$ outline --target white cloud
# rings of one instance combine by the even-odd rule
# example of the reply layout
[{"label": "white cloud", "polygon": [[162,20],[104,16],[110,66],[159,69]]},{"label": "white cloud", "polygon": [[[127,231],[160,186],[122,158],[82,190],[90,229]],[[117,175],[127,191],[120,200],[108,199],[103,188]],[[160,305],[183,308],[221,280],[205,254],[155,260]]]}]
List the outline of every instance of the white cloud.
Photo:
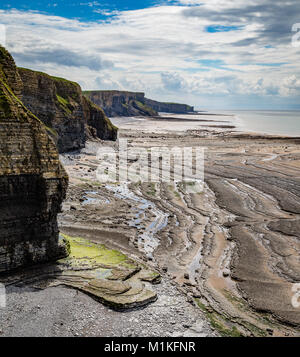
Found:
[{"label": "white cloud", "polygon": [[[204,101],[214,95],[220,96],[223,107],[228,102],[233,103],[233,98],[251,94],[257,96],[259,101],[264,102],[271,96],[292,97],[300,94],[298,62],[299,64],[300,50],[293,47],[286,40],[293,32],[276,35],[276,28],[272,27],[276,20],[277,8],[271,0],[252,0],[245,4],[244,0],[227,1],[223,0],[180,0],[177,6],[159,6],[138,10],[114,13],[110,20],[95,22],[84,22],[33,12],[8,11],[0,10],[1,22],[7,25],[7,45],[17,60],[17,64],[71,79],[78,82],[86,89],[124,89],[142,91],[156,99],[189,101],[197,106],[198,97]],[[207,26],[227,26],[231,24],[242,26],[238,31],[207,33]],[[263,22],[267,5],[274,10],[271,14],[276,17],[269,24]],[[241,16],[252,5],[251,15]],[[217,21],[216,12],[222,15],[221,22]],[[279,19],[279,25],[285,20]]]}]

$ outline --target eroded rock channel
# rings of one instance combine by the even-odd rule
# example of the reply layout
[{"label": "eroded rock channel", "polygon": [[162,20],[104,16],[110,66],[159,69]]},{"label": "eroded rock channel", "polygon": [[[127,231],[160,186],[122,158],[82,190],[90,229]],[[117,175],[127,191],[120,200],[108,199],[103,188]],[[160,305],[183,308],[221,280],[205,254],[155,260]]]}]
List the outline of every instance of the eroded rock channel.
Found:
[{"label": "eroded rock channel", "polygon": [[[273,336],[290,336],[299,335],[299,310],[291,304],[293,285],[299,281],[299,236],[296,228],[299,220],[299,158],[298,139],[254,136],[214,130],[208,134],[202,131],[176,132],[134,131],[126,124],[120,135],[129,139],[129,145],[148,149],[164,142],[164,146],[206,146],[205,181],[203,192],[186,194],[180,185],[163,183],[144,183],[107,185],[96,181],[95,171],[97,167],[96,151],[102,144],[90,143],[80,154],[64,156],[63,162],[72,179],[64,211],[60,218],[61,231],[69,235],[90,238],[122,251],[157,271],[187,298],[194,307],[198,307],[199,321],[207,320],[220,335]],[[93,192],[87,203],[88,192]]]}]

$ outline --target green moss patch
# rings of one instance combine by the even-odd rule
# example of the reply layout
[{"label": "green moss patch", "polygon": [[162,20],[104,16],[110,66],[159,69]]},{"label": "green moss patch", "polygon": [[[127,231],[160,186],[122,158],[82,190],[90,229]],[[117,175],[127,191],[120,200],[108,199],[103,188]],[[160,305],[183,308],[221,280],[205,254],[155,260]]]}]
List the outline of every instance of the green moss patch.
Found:
[{"label": "green moss patch", "polygon": [[214,311],[209,310],[200,300],[196,298],[195,301],[199,308],[204,312],[210,323],[213,328],[218,331],[221,336],[224,337],[243,337],[243,334],[238,330],[236,326],[232,326],[232,323],[225,317],[221,316],[217,313]]},{"label": "green moss patch", "polygon": [[111,267],[122,266],[129,269],[136,269],[137,266],[135,262],[131,260],[125,255],[119,251],[115,250],[108,249],[105,245],[101,244],[97,244],[85,239],[78,237],[71,237],[64,234],[62,236],[69,241],[70,245],[70,255],[68,259],[78,260],[82,262],[88,262],[92,265],[97,265],[105,267]]}]

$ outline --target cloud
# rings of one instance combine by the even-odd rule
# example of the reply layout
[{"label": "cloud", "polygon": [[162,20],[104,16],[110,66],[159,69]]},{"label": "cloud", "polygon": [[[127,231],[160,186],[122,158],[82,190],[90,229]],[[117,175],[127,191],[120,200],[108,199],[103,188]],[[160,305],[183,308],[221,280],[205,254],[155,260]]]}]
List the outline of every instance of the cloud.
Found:
[{"label": "cloud", "polygon": [[165,73],[161,73],[161,79],[163,86],[166,90],[173,91],[177,91],[181,90],[184,86],[184,80],[178,73],[174,73],[166,72]]},{"label": "cloud", "polygon": [[61,48],[57,48],[33,49],[19,53],[13,51],[13,54],[16,60],[28,64],[34,64],[38,63],[43,64],[55,64],[63,66],[72,67],[86,67],[94,71],[98,71],[104,69],[113,67],[113,62],[105,60],[103,61],[99,56],[95,55],[91,55],[83,53],[77,53],[71,50]]},{"label": "cloud", "polygon": [[214,0],[192,1],[192,2],[183,0],[178,3],[185,4],[191,3],[199,5],[197,7],[187,8],[182,11],[182,15],[190,18],[209,19],[221,25],[219,26],[226,26],[254,24],[257,25],[256,35],[256,41],[270,41],[273,43],[286,43],[290,42],[290,35],[292,24],[299,22],[300,4],[299,0],[285,0],[281,1],[261,0],[251,0],[249,1],[233,0],[229,2]]},{"label": "cloud", "polygon": [[121,87],[119,83],[113,80],[110,74],[106,73],[107,74],[100,74],[97,78],[96,76],[95,82],[97,86],[97,89],[105,90],[110,89],[118,90],[122,88]]},{"label": "cloud", "polygon": [[[299,66],[300,50],[291,46],[292,26],[291,21],[299,22],[300,3],[295,0],[276,2],[269,0],[198,0],[179,0],[143,9],[110,13],[106,11],[107,19],[94,22],[87,22],[34,12],[25,12],[14,10],[0,10],[1,23],[5,24],[7,29],[7,46],[15,57],[18,65],[27,67],[79,82],[84,89],[126,89],[134,91],[145,91],[147,95],[159,100],[186,101],[196,106],[207,102],[222,108],[247,102],[247,97],[256,95],[256,105],[266,105],[280,99],[280,103],[298,103],[300,70]],[[97,12],[97,3],[93,2],[94,8]],[[213,97],[219,100],[211,101]]]}]

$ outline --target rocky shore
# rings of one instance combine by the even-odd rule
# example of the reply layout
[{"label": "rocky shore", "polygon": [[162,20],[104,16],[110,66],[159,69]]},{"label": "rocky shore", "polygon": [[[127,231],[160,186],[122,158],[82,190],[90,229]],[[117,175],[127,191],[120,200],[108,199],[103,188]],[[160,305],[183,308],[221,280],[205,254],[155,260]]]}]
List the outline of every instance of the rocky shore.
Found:
[{"label": "rocky shore", "polygon": [[[237,132],[229,117],[205,114],[180,116],[114,118],[113,123],[119,127],[119,142],[98,140],[106,129],[101,124],[115,128],[102,112],[89,101],[90,117],[81,117],[80,130],[94,132],[89,141],[74,147],[79,150],[59,155],[53,139],[55,124],[70,120],[78,114],[74,121],[75,128],[86,101],[77,85],[42,74],[27,72],[40,80],[27,81],[20,73],[8,52],[0,46],[0,197],[0,283],[4,284],[7,294],[7,307],[0,310],[0,335],[7,336],[264,336],[299,336],[300,312],[294,302],[295,286],[300,280],[299,253],[300,139]],[[188,181],[141,180],[124,182],[117,179],[107,184],[99,179],[99,170],[105,173],[113,162],[103,160],[99,154],[116,150],[123,139],[131,150],[148,158],[140,167],[141,172],[148,172],[154,158],[150,154],[158,148],[184,150],[188,148],[205,149],[204,174],[201,191],[193,189],[197,183],[190,178],[195,167],[193,153],[185,164],[190,171]],[[36,86],[25,88],[28,83],[40,84],[45,80],[56,99],[49,106],[55,109],[53,122],[40,121],[21,101],[22,95],[28,106],[40,116],[48,105],[36,95]],[[119,161],[117,168],[123,172],[129,164],[134,171],[139,157],[132,157]],[[159,166],[170,167],[173,179],[178,167],[176,160],[164,161]],[[61,131],[57,143],[61,151],[66,151],[59,144],[68,130]]]},{"label": "rocky shore", "polygon": [[72,215],[68,209],[60,217],[61,230],[67,234],[91,237],[144,261],[161,273],[162,277],[173,280],[185,295],[205,314],[207,321],[222,335],[269,336],[290,336],[299,335],[299,310],[292,305],[292,286],[299,281],[299,238],[296,229],[299,214],[298,201],[299,139],[244,134],[219,128],[184,130],[192,123],[186,123],[168,130],[153,124],[153,119],[147,119],[136,130],[136,122],[117,120],[121,137],[128,138],[130,147],[151,149],[162,144],[167,147],[182,146],[206,147],[204,191],[200,193],[185,194],[180,186],[162,183],[144,183],[125,186],[119,185],[114,187],[97,183],[95,177],[97,148],[91,143],[84,152],[69,158],[64,162],[69,173],[73,178],[66,205],[74,205]]}]

